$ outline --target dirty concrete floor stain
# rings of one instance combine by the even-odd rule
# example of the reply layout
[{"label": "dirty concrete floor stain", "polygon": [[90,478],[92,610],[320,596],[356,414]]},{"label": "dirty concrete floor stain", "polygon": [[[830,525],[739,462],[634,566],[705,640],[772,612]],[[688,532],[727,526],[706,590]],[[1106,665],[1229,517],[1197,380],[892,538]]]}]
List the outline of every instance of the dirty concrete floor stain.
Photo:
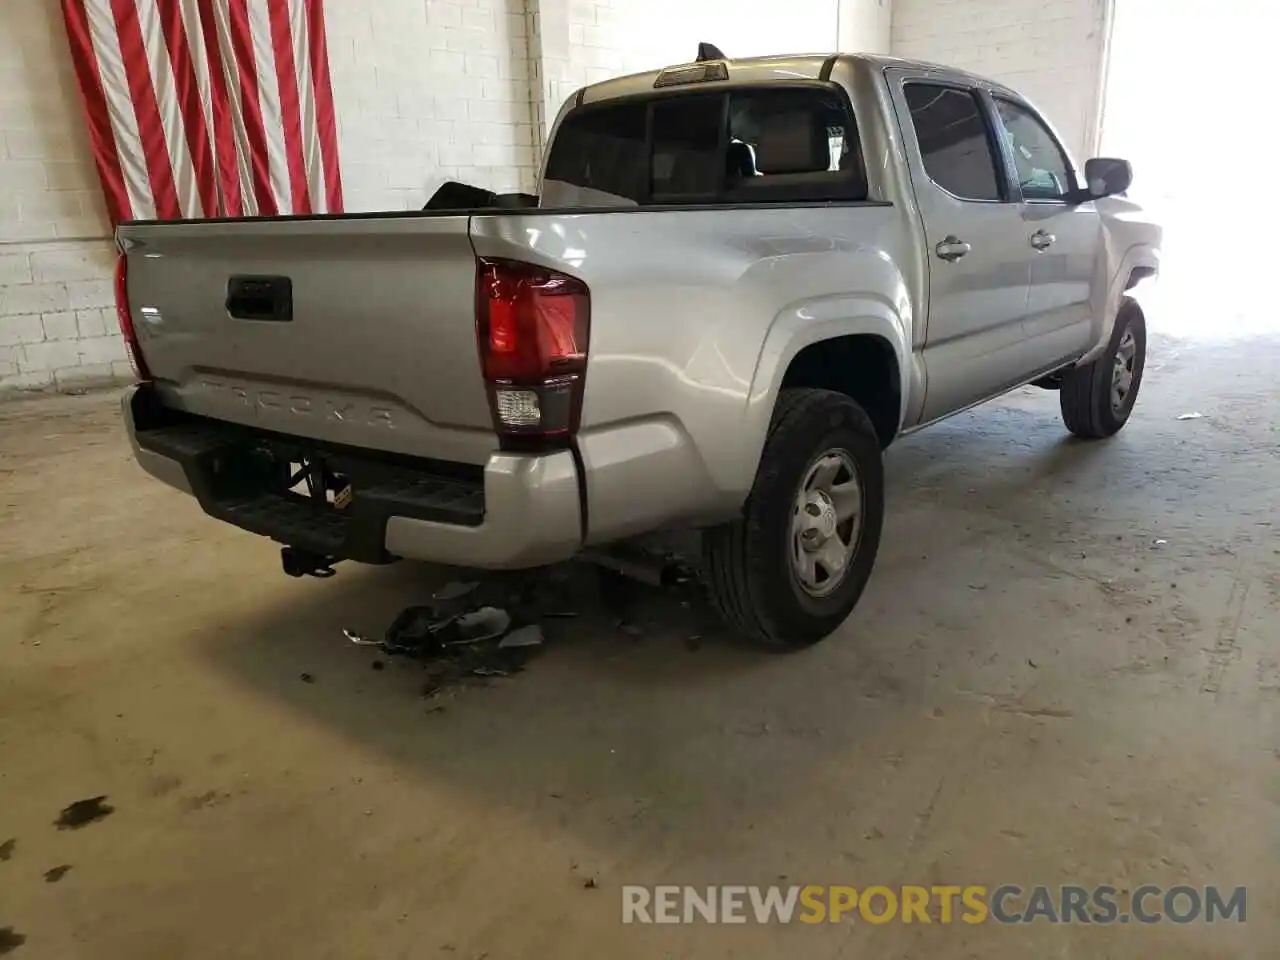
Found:
[{"label": "dirty concrete floor stain", "polygon": [[24,934],[19,933],[9,926],[0,927],[0,955],[4,955],[12,953],[25,944],[27,938]]},{"label": "dirty concrete floor stain", "polygon": [[114,807],[106,803],[107,795],[102,795],[95,797],[76,801],[63,808],[55,822],[55,826],[60,830],[75,830],[105,818],[114,812]]},{"label": "dirty concrete floor stain", "polygon": [[[1280,684],[1280,525],[1279,341],[1207,345],[1157,339],[1134,422],[1112,442],[1085,445],[1066,438],[1052,395],[1029,390],[900,443],[888,455],[890,501],[880,562],[858,611],[834,639],[796,656],[765,655],[709,636],[691,650],[682,631],[649,631],[638,643],[591,610],[555,629],[542,656],[521,676],[439,696],[447,711],[424,716],[422,668],[393,659],[378,673],[341,630],[378,631],[444,579],[427,567],[342,568],[334,581],[288,581],[272,544],[205,519],[192,502],[150,480],[130,461],[112,397],[63,398],[0,406],[0,818],[38,856],[77,864],[74,886],[2,868],[4,922],[28,937],[24,952],[42,958],[433,956],[546,957],[1067,957],[1262,958],[1280,941],[1280,743],[1275,725]],[[1248,884],[1249,923],[1152,927],[883,925],[623,927],[621,884],[854,884]],[[89,830],[53,831],[48,811],[103,792],[119,811]]]}]

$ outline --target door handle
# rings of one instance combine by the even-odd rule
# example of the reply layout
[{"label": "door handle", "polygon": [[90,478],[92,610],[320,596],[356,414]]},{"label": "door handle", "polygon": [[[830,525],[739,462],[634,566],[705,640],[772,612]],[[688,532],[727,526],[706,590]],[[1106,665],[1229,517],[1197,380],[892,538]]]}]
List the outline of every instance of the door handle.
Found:
[{"label": "door handle", "polygon": [[1039,230],[1031,236],[1030,241],[1031,245],[1037,250],[1042,251],[1048,249],[1056,240],[1056,236],[1043,230]]},{"label": "door handle", "polygon": [[937,244],[936,253],[939,258],[949,262],[957,261],[969,253],[972,249],[971,244],[952,235],[948,235],[942,241]]},{"label": "door handle", "polygon": [[292,283],[290,277],[278,276],[231,276],[228,281],[225,305],[228,315],[233,319],[257,321],[290,322],[293,318]]}]

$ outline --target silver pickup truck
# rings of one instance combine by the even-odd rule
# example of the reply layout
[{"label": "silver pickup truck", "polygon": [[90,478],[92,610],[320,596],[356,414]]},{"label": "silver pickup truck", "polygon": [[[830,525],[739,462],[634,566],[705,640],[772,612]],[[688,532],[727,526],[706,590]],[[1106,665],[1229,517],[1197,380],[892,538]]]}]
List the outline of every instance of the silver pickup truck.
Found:
[{"label": "silver pickup truck", "polygon": [[1143,376],[1145,315],[1126,291],[1158,270],[1161,232],[1125,194],[1133,174],[1124,160],[1092,159],[1080,172],[1052,128],[1026,99],[999,83],[938,66],[856,54],[703,61],[599,83],[576,92],[557,117],[534,205],[450,211],[126,224],[119,228],[119,316],[140,380],[123,402],[136,459],[153,476],[196,497],[207,514],[284,544],[288,573],[327,573],[338,558],[377,563],[403,558],[494,570],[538,567],[664,529],[700,530],[702,575],[732,627],[774,645],[798,647],[826,637],[848,616],[870,578],[885,509],[882,452],[898,437],[1030,382],[1059,392],[1066,429],[1083,438],[1107,438],[1127,422]]}]

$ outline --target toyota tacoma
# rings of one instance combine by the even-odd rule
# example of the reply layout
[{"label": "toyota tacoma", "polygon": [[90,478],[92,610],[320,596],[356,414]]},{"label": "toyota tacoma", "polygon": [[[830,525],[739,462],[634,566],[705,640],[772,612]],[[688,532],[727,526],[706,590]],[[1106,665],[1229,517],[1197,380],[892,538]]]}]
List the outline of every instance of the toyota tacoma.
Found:
[{"label": "toyota tacoma", "polygon": [[858,54],[705,60],[587,86],[565,103],[553,126],[536,198],[467,209],[122,224],[116,295],[122,328],[139,377],[122,404],[135,456],[147,473],[194,496],[207,514],[283,544],[288,572],[327,574],[338,559],[383,563],[402,558],[489,570],[534,568],[666,530],[699,532],[702,575],[717,606],[736,630],[777,646],[802,647],[833,633],[855,606],[873,569],[884,517],[883,450],[902,436],[1029,383],[1057,391],[1067,430],[1090,440],[1114,435],[1130,417],[1143,375],[1146,318],[1129,290],[1158,271],[1161,231],[1126,194],[1133,172],[1126,161],[1096,157],[1080,167],[1031,101],[1000,83],[941,66]]}]

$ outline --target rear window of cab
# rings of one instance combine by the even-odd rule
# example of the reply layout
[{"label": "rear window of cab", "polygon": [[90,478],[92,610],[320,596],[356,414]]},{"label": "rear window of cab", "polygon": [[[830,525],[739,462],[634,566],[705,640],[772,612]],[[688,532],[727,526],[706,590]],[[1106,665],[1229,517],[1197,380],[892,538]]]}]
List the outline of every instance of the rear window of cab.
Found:
[{"label": "rear window of cab", "polygon": [[846,96],[838,88],[825,84],[655,96],[577,108],[561,122],[549,155],[542,193],[543,206],[751,203],[866,200],[867,187],[860,143]]}]

